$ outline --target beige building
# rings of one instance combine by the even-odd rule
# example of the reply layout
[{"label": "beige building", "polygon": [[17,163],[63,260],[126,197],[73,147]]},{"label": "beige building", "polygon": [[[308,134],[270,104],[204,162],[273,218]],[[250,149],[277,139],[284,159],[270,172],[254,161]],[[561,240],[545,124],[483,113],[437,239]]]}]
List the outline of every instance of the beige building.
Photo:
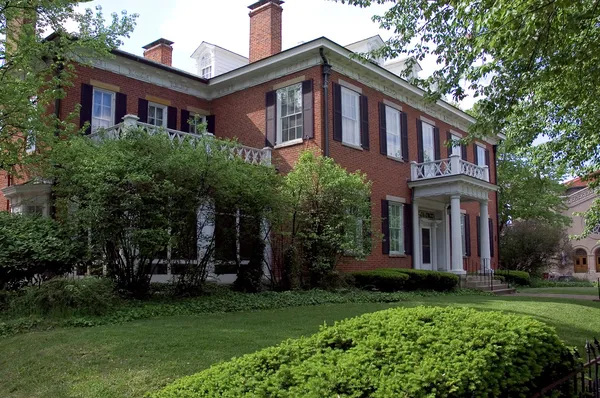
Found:
[{"label": "beige building", "polygon": [[[573,263],[562,269],[563,274],[570,274],[577,278],[584,279],[595,280],[600,277],[600,224],[594,228],[592,234],[585,238],[571,241],[574,251]],[[585,226],[585,221],[583,217],[574,215],[574,213],[583,212],[588,210],[597,196],[592,190],[588,188],[586,183],[577,178],[567,182],[567,197],[566,199],[568,208],[564,214],[572,218],[573,222],[567,231],[570,236],[582,234]]]}]

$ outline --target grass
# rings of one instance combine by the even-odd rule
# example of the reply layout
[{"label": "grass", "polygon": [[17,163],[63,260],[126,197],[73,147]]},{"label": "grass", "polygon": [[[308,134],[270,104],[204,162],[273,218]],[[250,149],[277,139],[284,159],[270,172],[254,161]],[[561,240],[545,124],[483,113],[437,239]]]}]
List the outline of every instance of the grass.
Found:
[{"label": "grass", "polygon": [[543,294],[558,294],[575,295],[598,296],[598,292],[599,292],[597,287],[551,287],[531,288],[527,288],[523,287],[518,289],[520,293],[521,292],[530,294],[534,294],[538,293]]},{"label": "grass", "polygon": [[179,377],[195,373],[217,362],[275,344],[287,338],[311,334],[317,331],[320,325],[360,314],[397,306],[436,305],[451,305],[466,306],[484,310],[497,310],[533,316],[556,327],[559,334],[568,344],[580,346],[600,330],[600,303],[589,301],[523,297],[461,296],[440,296],[436,297],[416,297],[410,301],[399,303],[353,303],[217,314],[162,317],[91,328],[65,328],[17,335],[0,340],[0,397],[142,397],[146,392],[156,390]]}]

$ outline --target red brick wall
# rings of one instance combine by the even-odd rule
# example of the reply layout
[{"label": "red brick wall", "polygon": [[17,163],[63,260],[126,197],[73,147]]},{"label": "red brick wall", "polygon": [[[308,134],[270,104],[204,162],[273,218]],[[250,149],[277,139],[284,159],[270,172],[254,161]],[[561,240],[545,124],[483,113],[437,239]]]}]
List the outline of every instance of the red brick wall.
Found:
[{"label": "red brick wall", "polygon": [[282,51],[282,7],[272,3],[268,4],[250,12],[250,38],[249,59],[250,63],[254,62],[278,53]]},{"label": "red brick wall", "polygon": [[148,59],[168,66],[172,66],[172,55],[173,49],[171,46],[163,44],[159,44],[149,49],[144,51],[144,57]]}]

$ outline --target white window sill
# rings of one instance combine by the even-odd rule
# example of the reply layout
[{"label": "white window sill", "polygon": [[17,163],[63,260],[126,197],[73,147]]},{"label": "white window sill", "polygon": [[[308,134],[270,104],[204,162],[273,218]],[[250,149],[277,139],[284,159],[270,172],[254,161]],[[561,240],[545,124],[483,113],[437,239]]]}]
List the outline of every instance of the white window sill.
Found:
[{"label": "white window sill", "polygon": [[304,143],[302,138],[298,138],[293,140],[288,141],[278,144],[275,145],[274,148],[275,149],[283,148],[300,144]]},{"label": "white window sill", "polygon": [[360,145],[350,144],[352,143],[347,143],[342,141],[342,145],[353,149],[363,151],[363,149]]},{"label": "white window sill", "polygon": [[391,253],[390,252],[389,257],[394,258],[405,258],[408,256],[405,254],[395,253]]},{"label": "white window sill", "polygon": [[405,163],[405,161],[401,158],[396,157],[388,155],[387,154],[387,158],[394,161],[402,163]]}]

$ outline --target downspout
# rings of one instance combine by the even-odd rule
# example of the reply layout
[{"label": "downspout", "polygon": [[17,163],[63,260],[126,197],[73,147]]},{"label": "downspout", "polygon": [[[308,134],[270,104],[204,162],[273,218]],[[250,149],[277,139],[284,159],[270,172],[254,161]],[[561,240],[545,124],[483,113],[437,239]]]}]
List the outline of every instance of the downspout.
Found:
[{"label": "downspout", "polygon": [[323,81],[323,123],[324,155],[328,158],[330,153],[329,148],[329,79],[331,72],[331,68],[332,68],[324,54],[324,49],[320,47],[320,55],[323,61],[322,65]]}]

